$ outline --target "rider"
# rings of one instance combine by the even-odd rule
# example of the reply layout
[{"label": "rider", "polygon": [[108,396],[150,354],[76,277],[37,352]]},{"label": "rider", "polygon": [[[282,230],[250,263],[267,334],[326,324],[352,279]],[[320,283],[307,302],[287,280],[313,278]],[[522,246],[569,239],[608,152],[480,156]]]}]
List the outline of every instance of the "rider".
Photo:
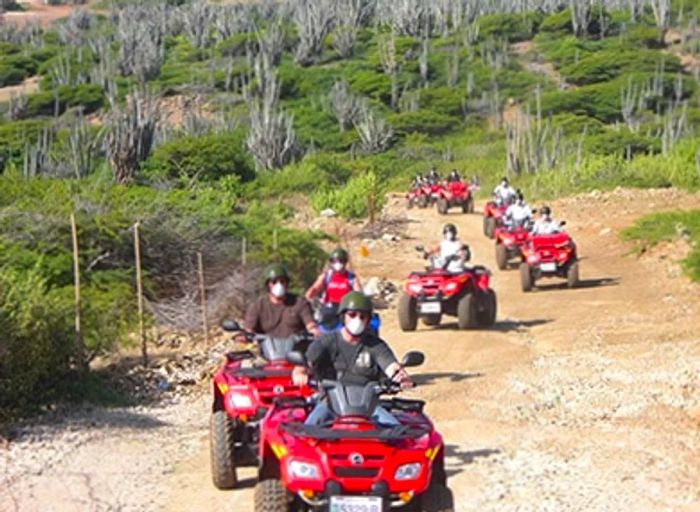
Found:
[{"label": "rider", "polygon": [[459,182],[463,180],[456,169],[452,169],[447,179],[448,182]]},{"label": "rider", "polygon": [[435,167],[433,165],[429,171],[427,177],[428,182],[431,184],[436,184],[440,182],[440,176]]},{"label": "rider", "polygon": [[509,205],[516,196],[516,192],[510,184],[507,177],[503,177],[500,182],[495,188],[493,192],[497,202],[502,205]]},{"label": "rider", "polygon": [[424,185],[425,181],[424,177],[419,173],[415,176],[411,186],[412,189],[416,189],[420,188]]},{"label": "rider", "polygon": [[454,259],[447,265],[447,271],[455,273],[461,272],[464,268],[464,263],[471,258],[470,250],[468,245],[464,244],[458,239],[456,226],[450,223],[443,226],[443,239],[438,246],[436,246],[426,252],[426,257],[434,255],[439,255],[439,260],[443,265],[449,257],[456,255],[459,257]]},{"label": "rider", "polygon": [[516,202],[509,206],[505,213],[505,218],[511,229],[517,228],[519,226],[523,226],[532,218],[532,211],[525,201],[522,191],[518,189],[516,197],[517,197]]},{"label": "rider", "polygon": [[244,323],[244,329],[250,333],[265,334],[277,338],[287,338],[307,331],[315,336],[321,335],[313,318],[309,304],[304,298],[288,292],[288,288],[290,280],[286,267],[281,264],[272,264],[265,269],[264,276],[267,294],[251,304],[246,313]]},{"label": "rider", "polygon": [[[348,384],[363,385],[381,380],[385,376],[400,384],[402,388],[412,387],[413,382],[398,361],[389,346],[382,340],[370,332],[368,327],[372,311],[372,301],[362,293],[354,291],[345,295],[340,305],[343,328],[324,335],[313,342],[306,352],[307,361],[314,374],[320,379],[336,380]],[[306,424],[324,424],[333,417],[326,400],[322,399],[316,403],[315,407],[306,420]],[[398,420],[385,409],[378,405],[372,416],[373,421],[381,425],[394,426],[399,424]],[[293,371],[292,377],[295,385],[308,385],[308,369],[297,365]]]},{"label": "rider", "polygon": [[306,292],[305,297],[310,302],[323,291],[323,296],[321,300],[322,304],[333,304],[337,307],[345,295],[351,291],[361,291],[362,287],[360,281],[355,274],[347,269],[349,258],[349,253],[344,249],[338,248],[329,254],[329,269],[321,273],[313,284]]},{"label": "rider", "polygon": [[551,216],[551,208],[548,206],[543,206],[540,210],[540,218],[535,223],[531,232],[534,235],[546,235],[558,233],[561,231],[560,223],[555,221]]}]

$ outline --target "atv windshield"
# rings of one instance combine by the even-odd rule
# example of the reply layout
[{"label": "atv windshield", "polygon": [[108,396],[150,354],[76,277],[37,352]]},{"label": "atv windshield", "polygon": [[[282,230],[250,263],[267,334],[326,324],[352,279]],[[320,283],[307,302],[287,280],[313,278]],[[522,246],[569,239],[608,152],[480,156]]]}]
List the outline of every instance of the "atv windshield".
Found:
[{"label": "atv windshield", "polygon": [[260,340],[260,348],[263,356],[266,360],[270,361],[285,360],[288,353],[296,349],[298,344],[301,340],[299,337],[295,336],[287,338],[275,338],[268,336],[266,336]]}]

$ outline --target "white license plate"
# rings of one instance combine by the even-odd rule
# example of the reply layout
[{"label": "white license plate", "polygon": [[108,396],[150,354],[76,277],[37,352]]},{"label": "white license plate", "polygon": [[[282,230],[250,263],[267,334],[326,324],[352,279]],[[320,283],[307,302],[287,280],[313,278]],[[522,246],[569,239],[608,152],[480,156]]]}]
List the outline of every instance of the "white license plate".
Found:
[{"label": "white license plate", "polygon": [[556,263],[552,262],[548,262],[546,263],[541,263],[540,266],[540,270],[544,272],[554,272],[558,269]]},{"label": "white license plate", "polygon": [[441,304],[438,302],[426,302],[420,304],[420,312],[424,314],[437,314],[441,313]]},{"label": "white license plate", "polygon": [[381,497],[358,497],[332,496],[330,499],[330,512],[382,512],[383,505]]}]

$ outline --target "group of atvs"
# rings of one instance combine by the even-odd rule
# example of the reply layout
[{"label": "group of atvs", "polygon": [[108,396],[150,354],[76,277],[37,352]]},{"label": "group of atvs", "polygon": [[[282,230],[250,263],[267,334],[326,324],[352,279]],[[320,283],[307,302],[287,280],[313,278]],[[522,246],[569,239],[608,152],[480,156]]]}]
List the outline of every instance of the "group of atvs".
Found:
[{"label": "group of atvs", "polygon": [[[423,401],[396,398],[401,387],[390,379],[361,386],[337,381],[311,380],[308,386],[295,386],[291,378],[293,367],[307,365],[303,353],[292,349],[306,341],[297,337],[282,340],[263,335],[246,335],[249,341],[258,344],[259,354],[247,350],[228,353],[225,362],[214,377],[213,404],[210,426],[211,468],[214,485],[222,490],[237,487],[237,467],[257,466],[258,479],[255,489],[254,512],[320,511],[337,512],[386,512],[397,507],[418,512],[447,512],[453,510],[453,497],[446,484],[443,440],[423,411]],[[323,425],[309,425],[304,422],[312,409],[312,396],[324,392],[335,418]],[[383,426],[372,422],[371,415],[379,404],[399,421],[398,426]],[[423,363],[423,353],[409,351],[401,361],[402,367],[414,367]],[[240,333],[240,325],[229,320],[222,325],[225,330]],[[262,357],[264,363],[251,366],[244,362]]]},{"label": "group of atvs", "polygon": [[406,195],[407,207],[411,209],[414,205],[419,208],[426,208],[434,205],[440,214],[447,214],[450,209],[460,207],[463,213],[474,213],[474,203],[473,194],[479,187],[478,182],[472,181],[468,184],[461,179],[444,179],[423,178],[416,179]]}]

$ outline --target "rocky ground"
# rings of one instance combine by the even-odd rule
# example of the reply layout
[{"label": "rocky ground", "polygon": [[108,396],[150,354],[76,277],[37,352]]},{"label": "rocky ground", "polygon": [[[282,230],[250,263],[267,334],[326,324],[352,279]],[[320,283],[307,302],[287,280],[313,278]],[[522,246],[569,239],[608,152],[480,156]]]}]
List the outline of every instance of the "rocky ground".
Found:
[{"label": "rocky ground", "polygon": [[[593,192],[553,203],[556,217],[568,220],[568,228],[580,245],[582,288],[573,291],[552,282],[526,296],[520,291],[517,271],[495,272],[492,283],[499,295],[499,321],[493,330],[458,332],[449,318],[440,329],[421,328],[413,334],[399,332],[393,308],[396,293],[387,282],[400,285],[407,272],[423,265],[411,246],[437,239],[444,220],[433,211],[403,210],[402,200],[392,200],[383,232],[357,234],[357,227],[346,228],[355,255],[363,244],[370,254],[355,259],[360,275],[381,278],[372,282],[384,297],[383,334],[399,353],[415,347],[427,353],[426,365],[414,373],[420,385],[414,393],[428,401],[428,410],[446,439],[449,480],[459,510],[681,510],[700,510],[700,342],[696,326],[700,324],[699,287],[680,274],[678,261],[689,248],[681,235],[676,243],[662,245],[636,257],[617,235],[620,229],[650,210],[697,207],[700,197],[671,190],[633,191],[621,189],[610,193]],[[207,433],[208,409],[206,378],[227,345],[224,341],[209,349],[178,347],[177,357],[147,373],[144,385],[147,396],[161,397],[150,405],[126,408],[88,408],[50,413],[44,420],[17,428],[11,441],[0,448],[0,510],[42,511],[163,510],[251,510],[253,471],[242,471],[243,489],[230,492],[215,491],[209,479]],[[495,269],[492,243],[482,236],[480,215],[449,214],[473,248],[475,260]],[[326,227],[337,221],[326,219],[318,222]]]}]

